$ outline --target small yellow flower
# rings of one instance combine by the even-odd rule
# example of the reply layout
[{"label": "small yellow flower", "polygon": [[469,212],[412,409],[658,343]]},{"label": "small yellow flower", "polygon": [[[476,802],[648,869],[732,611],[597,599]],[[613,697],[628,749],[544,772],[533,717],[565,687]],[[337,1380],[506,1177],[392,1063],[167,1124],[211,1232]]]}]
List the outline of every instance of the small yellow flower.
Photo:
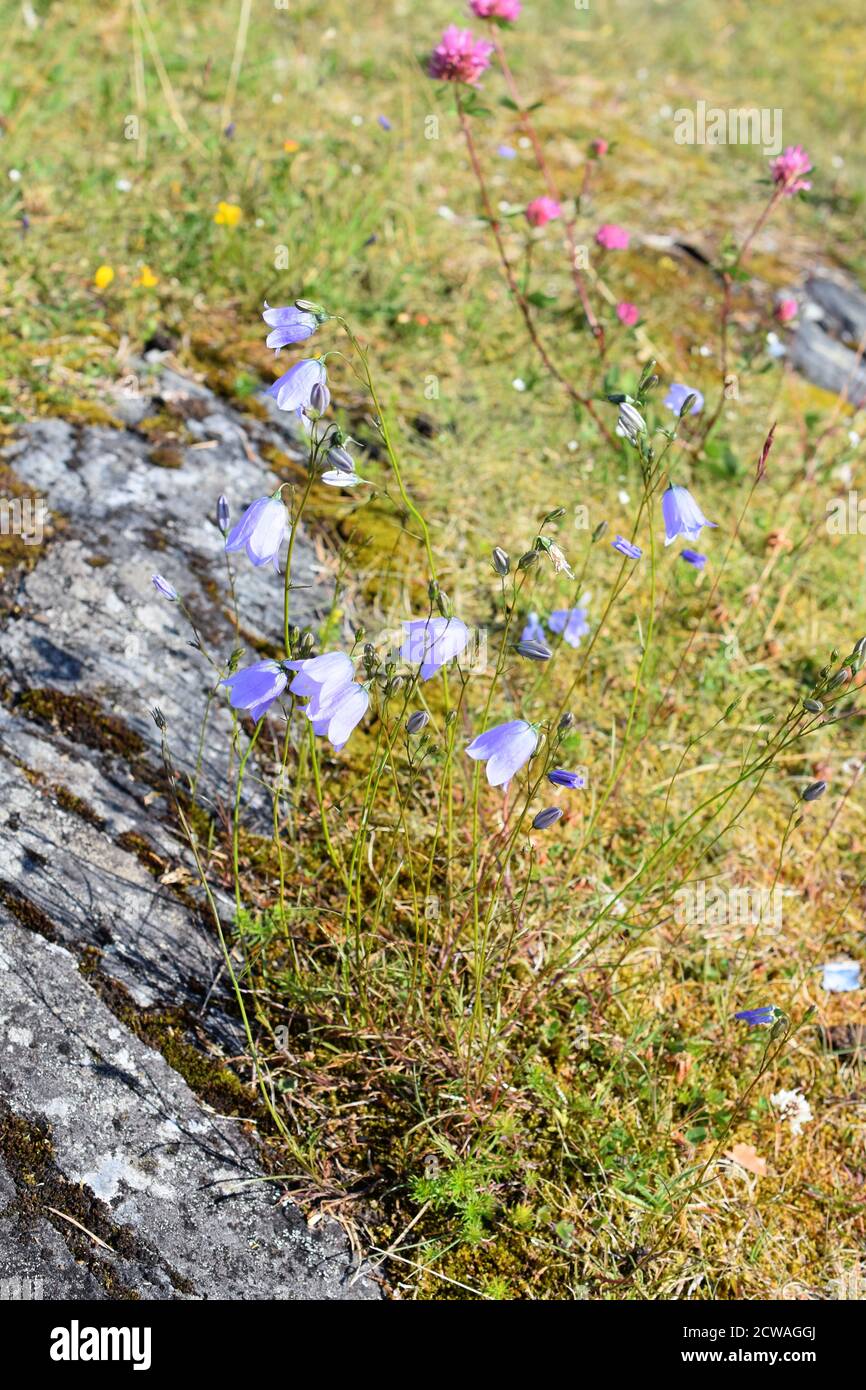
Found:
[{"label": "small yellow flower", "polygon": [[142,265],[139,275],[134,283],[137,287],[148,288],[154,288],[158,283],[158,277],[156,277],[150,267],[146,265]]},{"label": "small yellow flower", "polygon": [[103,264],[98,267],[94,275],[93,283],[98,289],[102,290],[108,287],[116,276],[113,268],[107,264]]},{"label": "small yellow flower", "polygon": [[284,140],[283,145],[284,151],[289,154],[297,152],[300,147],[299,142],[291,138]]},{"label": "small yellow flower", "polygon": [[223,225],[232,228],[237,226],[242,216],[242,208],[236,204],[220,201],[218,205],[217,211],[214,216],[214,222],[218,225]]}]

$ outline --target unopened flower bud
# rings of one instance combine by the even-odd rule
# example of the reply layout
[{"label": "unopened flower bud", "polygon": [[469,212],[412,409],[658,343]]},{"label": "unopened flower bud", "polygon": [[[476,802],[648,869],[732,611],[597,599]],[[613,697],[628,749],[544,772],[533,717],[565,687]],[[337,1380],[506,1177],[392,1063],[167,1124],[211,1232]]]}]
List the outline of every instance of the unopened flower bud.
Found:
[{"label": "unopened flower bud", "polygon": [[228,500],[225,495],[221,495],[218,500],[217,507],[217,521],[218,529],[224,534],[228,531],[230,523],[230,510]]},{"label": "unopened flower bud", "polygon": [[550,659],[552,655],[551,649],[543,642],[528,639],[518,641],[514,646],[519,655],[534,661],[545,661]]},{"label": "unopened flower bud", "polygon": [[827,782],[823,780],[819,780],[810,784],[802,793],[802,800],[809,802],[817,800],[824,794],[827,789]]},{"label": "unopened flower bud", "polygon": [[414,713],[410,716],[406,723],[406,730],[411,736],[422,731],[429,721],[429,716],[426,711],[422,710]]},{"label": "unopened flower bud", "polygon": [[355,468],[355,463],[348,451],[340,445],[335,445],[328,452],[327,457],[327,461],[333,469],[345,474],[350,474],[354,472]]},{"label": "unopened flower bud", "polygon": [[823,703],[818,700],[810,698],[805,698],[803,701],[803,706],[805,710],[811,713],[817,714],[822,712],[824,708]]},{"label": "unopened flower bud", "polygon": [[492,550],[492,561],[493,567],[497,574],[503,577],[509,573],[510,565],[510,560],[508,555],[502,548],[497,546]]},{"label": "unopened flower bud", "polygon": [[548,807],[537,813],[532,822],[532,827],[537,830],[545,830],[557,822],[563,816],[563,811],[558,807]]},{"label": "unopened flower bud", "polygon": [[538,552],[534,550],[522,554],[518,562],[518,569],[526,571],[538,561]]},{"label": "unopened flower bud", "polygon": [[592,534],[591,541],[594,544],[604,535],[608,528],[608,522],[603,519],[595,528]]},{"label": "unopened flower bud", "polygon": [[575,723],[575,716],[570,712],[565,712],[559,719],[557,727],[560,732],[564,732],[572,728]]},{"label": "unopened flower bud", "polygon": [[328,406],[330,397],[326,387],[322,383],[317,381],[312,388],[310,396],[310,404],[315,411],[319,414],[324,413]]}]

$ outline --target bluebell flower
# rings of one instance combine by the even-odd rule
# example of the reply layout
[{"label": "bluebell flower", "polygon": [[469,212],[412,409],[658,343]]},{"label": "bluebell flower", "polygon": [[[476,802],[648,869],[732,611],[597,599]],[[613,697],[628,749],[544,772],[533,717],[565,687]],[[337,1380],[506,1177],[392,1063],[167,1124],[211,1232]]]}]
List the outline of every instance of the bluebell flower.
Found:
[{"label": "bluebell flower", "polygon": [[677,485],[670,485],[662,496],[662,509],[666,532],[666,546],[672,543],[681,534],[693,540],[698,538],[703,526],[714,528],[718,525],[707,520],[688,489]]},{"label": "bluebell flower", "polygon": [[845,992],[855,990],[860,987],[860,981],[861,967],[859,962],[850,959],[824,963],[822,985],[825,990],[831,992]]},{"label": "bluebell flower", "polygon": [[316,315],[309,311],[300,309],[295,305],[271,308],[265,300],[265,310],[262,316],[266,324],[274,330],[266,338],[266,346],[279,352],[285,346],[304,341],[316,331],[319,325]]},{"label": "bluebell flower", "polygon": [[325,735],[338,752],[344,746],[350,734],[363,717],[369,707],[369,693],[362,685],[354,681],[354,666],[348,655],[341,652],[334,652],[286,664],[297,673],[289,686],[292,694],[309,699],[304,711],[317,735]]},{"label": "bluebell flower", "polygon": [[515,645],[515,649],[519,655],[527,659],[537,661],[548,661],[552,656],[552,650],[545,642],[521,639]]},{"label": "bluebell flower", "polygon": [[697,569],[701,570],[706,566],[707,557],[699,552],[685,548],[680,553],[680,557]]},{"label": "bluebell flower", "polygon": [[271,561],[279,573],[279,551],[283,541],[288,535],[287,516],[285,506],[278,496],[260,498],[247,509],[226,538],[225,549],[230,553],[244,549],[254,566],[259,567]]},{"label": "bluebell flower", "polygon": [[641,548],[619,535],[618,534],[610,546],[628,558],[636,560],[641,558],[643,553]]},{"label": "bluebell flower", "polygon": [[514,720],[497,725],[475,738],[466,749],[467,755],[473,759],[487,762],[486,772],[488,783],[493,786],[507,785],[511,779],[528,761],[537,748],[538,735],[534,727],[524,720]]},{"label": "bluebell flower", "polygon": [[174,587],[159,574],[154,574],[152,577],[153,584],[158,593],[169,600],[174,602],[178,600],[178,595]]},{"label": "bluebell flower", "polygon": [[582,774],[559,768],[551,770],[547,775],[549,782],[556,786],[574,790],[585,787],[586,783]]},{"label": "bluebell flower", "polygon": [[388,131],[392,130],[392,124],[388,117],[384,115],[379,115],[377,119],[378,123],[383,130]]},{"label": "bluebell flower", "polygon": [[267,393],[275,398],[280,409],[294,412],[300,417],[310,404],[314,385],[321,385],[327,391],[327,373],[324,363],[317,358],[300,360],[272,384]]},{"label": "bluebell flower", "polygon": [[736,1013],[733,1018],[745,1022],[749,1027],[768,1026],[774,1023],[779,1012],[775,1006],[769,1005]]},{"label": "bluebell flower", "polygon": [[672,383],[663,404],[678,416],[686,400],[691,394],[696,397],[689,413],[693,415],[698,413],[703,409],[704,403],[703,394],[695,388],[687,386],[681,383]]},{"label": "bluebell flower", "polygon": [[497,154],[502,158],[511,160],[517,157],[517,151],[508,144],[502,143],[497,148]]},{"label": "bluebell flower", "polygon": [[536,612],[531,612],[527,614],[527,619],[520,636],[520,641],[529,641],[544,642],[546,636],[544,627]]},{"label": "bluebell flower", "polygon": [[469,638],[469,629],[457,618],[432,617],[428,619],[411,620],[403,623],[404,638],[401,650],[402,657],[409,665],[420,665],[420,676],[423,681],[429,679],[451,660],[461,654],[467,645]]},{"label": "bluebell flower", "polygon": [[539,830],[545,830],[558,821],[563,816],[563,811],[558,807],[548,807],[537,813],[532,822],[532,828]]},{"label": "bluebell flower", "polygon": [[574,648],[579,646],[581,638],[589,633],[590,628],[586,618],[586,611],[578,606],[574,608],[555,610],[548,619],[548,626],[553,633],[560,635],[567,644]]},{"label": "bluebell flower", "polygon": [[252,718],[257,721],[265,714],[270,706],[284,691],[288,682],[288,674],[278,662],[265,660],[239,670],[221,683],[229,689],[231,706],[237,709],[247,710]]}]

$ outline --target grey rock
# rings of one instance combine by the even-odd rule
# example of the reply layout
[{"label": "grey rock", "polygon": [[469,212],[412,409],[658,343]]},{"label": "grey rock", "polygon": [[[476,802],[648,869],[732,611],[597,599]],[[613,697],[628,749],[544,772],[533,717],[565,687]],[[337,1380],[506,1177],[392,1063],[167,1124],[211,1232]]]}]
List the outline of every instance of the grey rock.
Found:
[{"label": "grey rock", "polygon": [[[311,1229],[277,1184],[267,1181],[256,1151],[255,1120],[221,1117],[125,1022],[131,1010],[179,1009],[196,1022],[191,1037],[217,1058],[245,1049],[214,928],[192,881],[179,887],[165,868],[189,861],[173,821],[152,707],[162,708],[177,768],[193,773],[204,702],[217,677],[196,649],[178,607],[156,595],[150,576],[158,570],[178,589],[199,621],[204,644],[220,665],[238,644],[227,595],[223,541],[213,521],[218,495],[228,494],[235,519],[251,500],[278,485],[261,456],[268,444],[300,457],[300,445],[268,401],[268,418],[247,417],[151,358],[110,406],[125,428],[78,427],[54,418],[33,422],[5,452],[19,482],[46,499],[52,525],[33,568],[7,576],[1,593],[7,617],[0,634],[0,1151],[0,1298],[18,1298],[34,1279],[46,1298],[370,1299],[381,1293],[333,1222]],[[245,646],[280,638],[283,586],[273,571],[255,570],[242,555],[236,566]],[[293,622],[316,624],[331,602],[327,566],[305,534],[295,549]],[[200,780],[202,795],[219,808],[230,796],[227,750],[233,723],[222,691],[213,701]],[[188,411],[181,467],[158,468],[138,424],[168,404]],[[14,1141],[28,1134],[47,1164],[44,1188],[30,1188],[16,1169]],[[268,814],[268,798],[251,777],[247,816]],[[58,1201],[39,1200],[42,1190],[59,1193]]]}]

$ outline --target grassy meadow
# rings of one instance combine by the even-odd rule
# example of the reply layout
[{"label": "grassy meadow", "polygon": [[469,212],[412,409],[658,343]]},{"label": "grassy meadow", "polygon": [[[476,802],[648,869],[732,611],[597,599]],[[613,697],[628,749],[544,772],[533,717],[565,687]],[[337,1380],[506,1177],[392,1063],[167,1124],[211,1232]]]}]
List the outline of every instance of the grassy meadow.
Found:
[{"label": "grassy meadow", "polygon": [[[783,1299],[864,1297],[863,992],[822,989],[826,961],[863,958],[866,890],[861,672],[844,664],[866,629],[866,548],[860,535],[828,533],[827,504],[863,481],[862,413],[811,385],[771,351],[775,304],[817,267],[839,268],[866,285],[863,22],[852,3],[595,0],[585,11],[564,0],[530,0],[501,41],[562,199],[577,199],[575,237],[589,251],[586,288],[606,338],[600,355],[575,294],[560,218],[529,236],[522,208],[547,190],[495,62],[482,77],[468,120],[502,239],[538,336],[563,380],[550,375],[504,277],[448,85],[430,80],[423,63],[447,23],[482,25],[458,4],[155,1],[0,4],[6,41],[0,64],[0,436],[41,414],[112,424],[112,400],[147,344],[248,411],[293,355],[266,350],[260,309],[309,298],[347,321],[365,347],[407,501],[341,327],[327,322],[308,348],[327,352],[334,418],[363,445],[358,468],[372,487],[311,490],[304,517],[342,577],[337,609],[315,649],[379,642],[427,607],[431,566],[455,613],[482,636],[487,660],[386,697],[341,752],[263,734],[248,769],[277,792],[274,838],[241,821],[237,870],[201,804],[188,819],[210,879],[243,902],[232,940],[265,1090],[259,1128],[273,1171],[307,1208],[338,1216],[402,1299]],[[721,255],[747,236],[772,191],[761,148],[677,145],[673,113],[697,103],[781,109],[785,145],[805,145],[815,166],[808,198],[783,198],[757,237],[732,297],[727,353],[737,392],[720,400]],[[660,505],[606,395],[633,394],[651,360],[661,383],[640,404],[669,469],[718,527],[700,534],[707,568],[692,568],[665,542]],[[541,763],[507,793],[475,782],[465,743],[487,722],[525,718],[554,730],[561,712],[574,716],[557,746],[557,765],[584,771],[583,791],[540,790]],[[555,640],[550,661],[523,660],[512,646],[531,611],[543,619],[584,597],[590,631],[577,648]],[[680,919],[684,889],[731,903],[742,890],[782,903],[777,920]],[[704,411],[679,423],[662,402],[674,380],[704,393]],[[799,1089],[812,1112],[799,1135],[770,1097]],[[560,545],[574,573],[556,572],[545,553],[518,571],[539,534]],[[775,1004],[783,1026],[749,1029],[733,1014]],[[603,251],[593,243],[601,223],[629,229],[629,249]],[[424,707],[431,717],[420,744],[402,733],[407,714]],[[635,563],[610,547],[617,533],[643,548]],[[548,804],[565,813],[549,830],[529,823]],[[282,585],[275,582],[274,643],[283,635]],[[636,328],[617,319],[620,301],[639,307]],[[511,557],[504,579],[490,564],[494,545]],[[821,779],[826,794],[804,803],[802,791]],[[775,423],[764,477],[755,468]]]}]

